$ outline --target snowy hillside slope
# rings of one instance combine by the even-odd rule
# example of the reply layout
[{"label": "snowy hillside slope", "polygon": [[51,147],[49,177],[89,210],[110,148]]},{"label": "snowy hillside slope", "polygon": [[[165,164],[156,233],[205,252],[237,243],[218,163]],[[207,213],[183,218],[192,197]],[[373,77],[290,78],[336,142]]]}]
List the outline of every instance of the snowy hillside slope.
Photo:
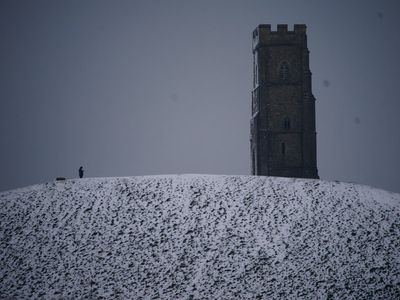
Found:
[{"label": "snowy hillside slope", "polygon": [[140,177],[81,179],[53,182],[0,193],[0,298],[64,298],[189,299],[400,299],[400,195],[356,184],[285,178],[242,176],[171,175]]}]

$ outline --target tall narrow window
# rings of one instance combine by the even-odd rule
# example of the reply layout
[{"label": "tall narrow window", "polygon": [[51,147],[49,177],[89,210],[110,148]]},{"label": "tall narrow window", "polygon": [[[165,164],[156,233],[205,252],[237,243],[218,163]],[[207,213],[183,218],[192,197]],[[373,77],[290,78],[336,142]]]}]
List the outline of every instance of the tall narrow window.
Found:
[{"label": "tall narrow window", "polygon": [[279,75],[279,77],[281,81],[287,81],[289,77],[289,66],[287,62],[285,61],[280,64]]},{"label": "tall narrow window", "polygon": [[284,129],[287,130],[291,129],[291,123],[289,118],[285,118],[284,120],[284,124],[282,125],[284,125]]},{"label": "tall narrow window", "polygon": [[281,143],[281,151],[282,155],[285,155],[286,150],[285,147],[285,143],[283,143],[285,142]]}]

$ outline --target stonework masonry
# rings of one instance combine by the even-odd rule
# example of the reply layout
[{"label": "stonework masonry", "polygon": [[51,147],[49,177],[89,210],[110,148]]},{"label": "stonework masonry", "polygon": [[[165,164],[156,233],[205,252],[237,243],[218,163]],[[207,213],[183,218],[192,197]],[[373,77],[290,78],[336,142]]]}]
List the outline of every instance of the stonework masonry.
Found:
[{"label": "stonework masonry", "polygon": [[277,31],[271,31],[271,25],[259,25],[253,32],[253,77],[251,131],[250,135],[252,174],[258,175],[306,178],[318,178],[316,150],[315,99],[311,90],[311,74],[309,66],[309,51],[307,47],[306,25],[300,24],[294,25],[294,31],[288,31],[287,25],[277,25]]}]

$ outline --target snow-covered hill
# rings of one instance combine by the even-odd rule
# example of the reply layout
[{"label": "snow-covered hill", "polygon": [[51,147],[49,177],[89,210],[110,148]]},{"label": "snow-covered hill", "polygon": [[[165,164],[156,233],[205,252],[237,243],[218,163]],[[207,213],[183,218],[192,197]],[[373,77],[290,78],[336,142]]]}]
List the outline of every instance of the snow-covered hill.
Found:
[{"label": "snow-covered hill", "polygon": [[182,175],[71,180],[49,183],[0,193],[0,298],[79,298],[170,299],[400,299],[400,195],[364,186],[346,183],[269,177]]}]

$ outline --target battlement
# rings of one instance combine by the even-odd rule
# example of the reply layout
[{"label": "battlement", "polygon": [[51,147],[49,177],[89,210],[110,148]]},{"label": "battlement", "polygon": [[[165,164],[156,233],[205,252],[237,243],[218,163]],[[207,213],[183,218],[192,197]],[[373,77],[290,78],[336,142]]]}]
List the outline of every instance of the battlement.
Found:
[{"label": "battlement", "polygon": [[306,24],[294,24],[293,30],[288,30],[288,24],[278,24],[275,31],[271,29],[271,24],[259,24],[253,32],[253,50],[262,44],[268,43],[273,42],[271,43],[280,42],[283,38],[286,42],[290,41],[296,43],[303,41],[305,37],[306,33]]},{"label": "battlement", "polygon": [[286,24],[278,24],[277,26],[277,30],[275,31],[271,30],[271,24],[261,24],[254,30],[253,35],[254,36],[261,32],[264,34],[271,33],[269,34],[274,34],[278,33],[285,34],[289,33],[290,34],[302,34],[306,33],[306,25],[304,24],[294,24],[293,29],[292,31],[288,30],[288,25]]}]

